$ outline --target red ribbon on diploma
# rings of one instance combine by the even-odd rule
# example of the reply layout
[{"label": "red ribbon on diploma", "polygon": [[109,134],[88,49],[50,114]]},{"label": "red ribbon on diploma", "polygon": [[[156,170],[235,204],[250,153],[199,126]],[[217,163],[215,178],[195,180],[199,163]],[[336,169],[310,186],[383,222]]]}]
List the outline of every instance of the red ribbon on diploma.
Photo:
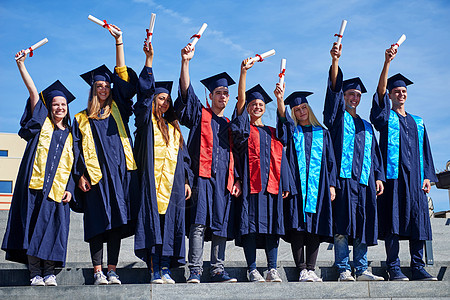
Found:
[{"label": "red ribbon on diploma", "polygon": [[153,35],[154,34],[150,32],[149,29],[146,29],[147,35],[147,39],[148,41],[149,37]]},{"label": "red ribbon on diploma", "polygon": [[259,57],[260,61],[259,59],[259,62],[265,61],[264,60],[259,54],[255,54],[256,57]]},{"label": "red ribbon on diploma", "polygon": [[285,76],[285,70],[287,69],[283,69],[281,73],[279,73],[279,78],[283,78],[281,77]]},{"label": "red ribbon on diploma", "polygon": [[333,35],[341,38],[343,38],[343,35],[337,34]]},{"label": "red ribbon on diploma", "polygon": [[201,37],[201,35],[197,34],[194,35],[190,37],[190,39],[195,38],[196,38],[200,39]]},{"label": "red ribbon on diploma", "polygon": [[395,43],[390,46],[392,47],[396,45],[398,48],[399,46],[399,44],[397,43]]},{"label": "red ribbon on diploma", "polygon": [[103,27],[106,28],[111,32],[111,30],[110,26],[105,19],[104,21],[103,19],[104,24]]},{"label": "red ribbon on diploma", "polygon": [[29,57],[32,57],[33,55],[33,49],[30,47],[31,48],[27,48],[30,50],[29,55]]}]

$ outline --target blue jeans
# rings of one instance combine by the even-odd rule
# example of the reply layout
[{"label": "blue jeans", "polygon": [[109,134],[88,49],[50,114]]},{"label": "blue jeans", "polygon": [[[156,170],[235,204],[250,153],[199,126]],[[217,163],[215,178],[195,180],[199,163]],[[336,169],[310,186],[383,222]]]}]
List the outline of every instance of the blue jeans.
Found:
[{"label": "blue jeans", "polygon": [[242,236],[242,240],[244,252],[246,259],[249,271],[256,270],[256,258],[257,242],[257,238],[265,240],[265,250],[267,261],[268,269],[277,269],[277,257],[279,241],[279,236],[275,235],[265,234],[250,233]]},{"label": "blue jeans", "polygon": [[[349,260],[348,235],[343,235],[335,234],[334,237],[335,261],[335,265],[337,266],[339,273],[341,273],[347,270],[351,271]],[[353,241],[353,258],[356,276],[360,275],[368,268],[367,253],[367,244],[361,243],[360,237]]]},{"label": "blue jeans", "polygon": [[[399,236],[394,234],[389,234],[385,239],[385,246],[387,257],[386,262],[388,269],[396,267],[400,267],[399,250]],[[423,259],[424,240],[409,239],[409,247],[411,259],[410,267],[418,269],[425,266]]]}]

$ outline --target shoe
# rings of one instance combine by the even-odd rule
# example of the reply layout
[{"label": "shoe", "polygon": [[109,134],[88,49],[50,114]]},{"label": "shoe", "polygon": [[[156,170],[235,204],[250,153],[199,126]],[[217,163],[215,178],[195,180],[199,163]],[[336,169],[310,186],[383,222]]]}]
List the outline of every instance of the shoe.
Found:
[{"label": "shoe", "polygon": [[278,271],[274,268],[273,268],[269,270],[268,271],[266,277],[266,281],[269,282],[282,282],[282,280],[280,276],[279,275]]},{"label": "shoe", "polygon": [[350,271],[348,270],[345,271],[340,273],[340,275],[338,281],[355,281],[355,278],[352,276]]},{"label": "shoe", "polygon": [[308,282],[309,280],[309,273],[307,269],[303,269],[300,273],[299,278],[299,282]]},{"label": "shoe", "polygon": [[190,275],[187,281],[187,283],[200,283],[200,277],[201,275],[198,270],[191,270],[190,273]]},{"label": "shoe", "polygon": [[107,285],[108,283],[108,281],[106,277],[101,270],[99,270],[94,274],[94,278],[95,280],[94,285]]},{"label": "shoe", "polygon": [[403,274],[400,268],[401,267],[396,266],[388,269],[389,279],[391,281],[409,281],[409,278]]},{"label": "shoe", "polygon": [[253,271],[248,272],[248,278],[249,282],[265,282],[265,280],[258,270],[257,269],[251,270]]},{"label": "shoe", "polygon": [[55,275],[49,275],[45,276],[43,280],[44,280],[45,286],[57,286],[56,277]]},{"label": "shoe", "polygon": [[163,280],[159,271],[157,271],[152,273],[151,274],[151,283],[154,284],[163,284],[164,282],[164,280]]},{"label": "shoe", "polygon": [[228,273],[224,270],[220,272],[218,272],[216,273],[211,276],[211,282],[226,282],[233,283],[237,282],[237,279],[235,278],[230,277]]},{"label": "shoe", "polygon": [[169,269],[167,268],[162,268],[162,279],[165,284],[175,284],[175,282],[171,277],[171,273]]},{"label": "shoe", "polygon": [[411,280],[424,281],[437,281],[438,279],[429,274],[423,267],[419,267],[421,268],[412,268],[412,276]]},{"label": "shoe", "polygon": [[317,275],[313,270],[309,270],[308,272],[309,280],[307,281],[314,282],[322,282],[322,279],[319,277]]},{"label": "shoe", "polygon": [[119,279],[119,276],[114,272],[116,271],[111,270],[109,271],[108,271],[107,275],[108,283],[111,284],[119,284],[120,286],[121,282]]},{"label": "shoe", "polygon": [[357,276],[356,280],[359,281],[384,281],[384,278],[379,276],[374,275],[373,273],[368,270],[365,270],[361,275]]},{"label": "shoe", "polygon": [[30,280],[31,282],[31,286],[45,286],[45,284],[44,280],[41,276],[37,275],[35,276]]}]

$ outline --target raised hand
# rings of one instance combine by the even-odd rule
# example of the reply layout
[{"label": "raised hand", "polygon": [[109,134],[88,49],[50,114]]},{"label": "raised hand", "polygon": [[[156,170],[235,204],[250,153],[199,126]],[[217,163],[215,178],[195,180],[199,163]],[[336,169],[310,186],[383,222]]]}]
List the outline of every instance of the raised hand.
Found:
[{"label": "raised hand", "polygon": [[342,44],[338,45],[337,46],[337,42],[334,42],[332,47],[330,51],[330,54],[333,60],[338,60],[340,57],[342,53]]}]

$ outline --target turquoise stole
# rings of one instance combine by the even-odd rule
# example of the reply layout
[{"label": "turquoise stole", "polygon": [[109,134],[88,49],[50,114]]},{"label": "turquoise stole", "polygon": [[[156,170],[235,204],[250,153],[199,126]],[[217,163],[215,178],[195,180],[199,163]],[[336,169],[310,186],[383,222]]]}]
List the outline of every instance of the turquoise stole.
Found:
[{"label": "turquoise stole", "polygon": [[[323,147],[323,129],[319,126],[312,126],[312,139],[310,163],[309,166],[306,166],[305,147],[305,141],[302,127],[298,124],[297,129],[293,135],[300,177],[303,202],[303,211],[304,221],[306,221],[305,212],[312,213],[316,213],[317,200],[319,187],[320,176]],[[308,167],[309,171],[308,180],[306,177]]]},{"label": "turquoise stole", "polygon": [[[343,178],[351,178],[352,172],[352,167],[354,150],[355,128],[355,124],[352,116],[346,111],[344,113],[344,125],[343,142],[341,162],[340,177]],[[363,162],[360,179],[360,183],[367,186],[370,175],[371,163],[371,151],[373,135],[373,130],[371,124],[365,120],[361,119],[363,121],[365,129],[365,136],[364,155]]]},{"label": "turquoise stole", "polygon": [[[388,125],[388,136],[387,155],[386,178],[389,179],[398,179],[399,157],[400,133],[399,118],[397,114],[392,110],[390,110]],[[423,158],[424,125],[423,119],[417,116],[410,114],[409,115],[413,118],[416,123],[418,132],[419,144],[420,167],[421,177],[421,183],[424,179]]]}]

